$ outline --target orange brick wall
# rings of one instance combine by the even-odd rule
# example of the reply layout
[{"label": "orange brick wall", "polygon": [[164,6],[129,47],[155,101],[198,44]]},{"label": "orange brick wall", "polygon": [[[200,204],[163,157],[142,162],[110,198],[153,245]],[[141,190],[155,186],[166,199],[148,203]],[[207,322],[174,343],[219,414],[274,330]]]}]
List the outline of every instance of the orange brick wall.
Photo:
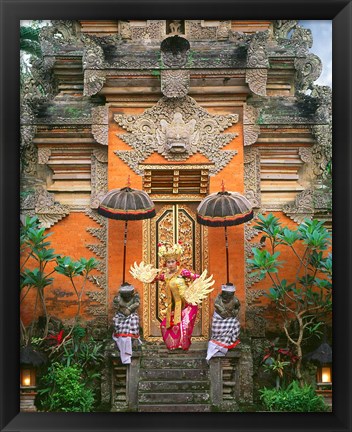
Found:
[{"label": "orange brick wall", "polygon": [[[100,242],[85,229],[88,227],[100,227],[97,223],[83,213],[71,213],[48,230],[52,234],[48,239],[51,243],[50,247],[54,249],[56,254],[63,256],[70,256],[72,259],[77,260],[83,257],[88,258],[94,257],[100,259],[91,251],[85,246]],[[65,320],[73,318],[76,314],[77,310],[77,297],[68,278],[55,272],[52,276],[54,279],[53,285],[45,288],[45,295],[49,315]],[[35,299],[35,290],[32,288],[21,305],[21,313],[22,319],[26,325],[31,321],[33,314]],[[82,300],[82,311],[84,319],[93,319],[87,312],[86,307],[93,301],[84,294]],[[85,291],[97,291],[96,285],[87,280]],[[74,279],[77,289],[80,290],[84,278],[79,276]],[[37,263],[33,260],[29,260],[25,267],[35,267]],[[54,264],[49,263],[45,270],[48,273],[53,270]],[[99,275],[98,271],[94,270],[93,275]]]}]

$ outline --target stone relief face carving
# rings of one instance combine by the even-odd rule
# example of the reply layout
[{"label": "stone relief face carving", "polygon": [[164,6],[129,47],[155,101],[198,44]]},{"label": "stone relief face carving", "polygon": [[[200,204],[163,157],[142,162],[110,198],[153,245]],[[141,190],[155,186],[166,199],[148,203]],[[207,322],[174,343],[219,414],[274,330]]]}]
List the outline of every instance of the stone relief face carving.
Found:
[{"label": "stone relief face carving", "polygon": [[171,153],[178,154],[189,154],[192,145],[194,151],[196,150],[196,146],[199,136],[199,132],[195,132],[196,119],[192,119],[187,123],[182,119],[182,113],[176,112],[171,123],[169,123],[165,120],[160,120],[161,130],[157,131],[157,137],[159,145],[165,148],[163,154]]},{"label": "stone relief face carving", "polygon": [[167,38],[162,41],[161,46],[161,58],[164,65],[173,68],[179,68],[185,65],[187,61],[190,48],[190,43],[184,38],[176,35]]},{"label": "stone relief face carving", "polygon": [[238,114],[212,115],[199,105],[193,98],[187,96],[183,98],[161,98],[157,104],[140,115],[131,115],[115,114],[114,120],[129,133],[120,134],[116,135],[130,146],[133,150],[118,150],[114,153],[139,175],[144,174],[138,165],[154,152],[162,154],[167,160],[180,161],[188,159],[192,154],[199,152],[215,164],[210,170],[211,176],[226,166],[237,152],[236,150],[223,150],[221,149],[239,134],[235,133],[221,133],[227,128],[238,122]]}]

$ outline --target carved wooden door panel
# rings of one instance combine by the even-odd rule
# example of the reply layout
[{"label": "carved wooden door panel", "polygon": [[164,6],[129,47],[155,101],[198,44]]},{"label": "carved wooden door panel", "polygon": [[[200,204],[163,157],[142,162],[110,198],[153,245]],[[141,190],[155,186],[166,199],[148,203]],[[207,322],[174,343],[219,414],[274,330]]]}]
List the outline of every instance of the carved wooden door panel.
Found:
[{"label": "carved wooden door panel", "polygon": [[[162,263],[157,253],[158,243],[162,241],[172,244],[181,241],[185,251],[182,259],[181,266],[200,273],[207,267],[207,241],[206,228],[199,225],[196,221],[196,203],[156,203],[156,217],[151,220],[145,221],[144,240],[144,261],[149,262],[161,269]],[[166,312],[166,296],[163,282],[159,282],[152,284],[145,284],[144,289],[143,314],[143,327],[144,337],[148,340],[161,340],[160,323],[164,317]],[[193,340],[207,340],[209,331],[209,304],[208,300],[202,303],[202,308],[198,311]]]}]

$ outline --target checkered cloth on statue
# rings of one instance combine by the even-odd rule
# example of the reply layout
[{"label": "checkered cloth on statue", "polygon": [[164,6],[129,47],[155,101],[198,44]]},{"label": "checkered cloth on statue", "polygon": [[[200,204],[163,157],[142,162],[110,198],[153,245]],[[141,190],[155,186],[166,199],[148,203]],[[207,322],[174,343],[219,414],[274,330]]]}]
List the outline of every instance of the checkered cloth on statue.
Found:
[{"label": "checkered cloth on statue", "polygon": [[134,287],[128,284],[124,284],[120,287],[119,294],[114,299],[114,304],[117,311],[113,319],[114,325],[114,332],[112,337],[115,341],[120,353],[120,357],[123,364],[131,364],[132,348],[132,339],[139,339],[139,317],[136,311],[140,304],[140,298],[138,293],[134,293]]},{"label": "checkered cloth on statue", "polygon": [[225,356],[228,350],[235,347],[239,343],[240,323],[237,317],[240,307],[239,299],[234,295],[235,287],[231,284],[222,285],[222,292],[217,297],[214,305],[215,309],[212,321],[212,327],[211,338],[208,344],[207,357],[205,358],[209,361],[215,354],[218,356]]}]

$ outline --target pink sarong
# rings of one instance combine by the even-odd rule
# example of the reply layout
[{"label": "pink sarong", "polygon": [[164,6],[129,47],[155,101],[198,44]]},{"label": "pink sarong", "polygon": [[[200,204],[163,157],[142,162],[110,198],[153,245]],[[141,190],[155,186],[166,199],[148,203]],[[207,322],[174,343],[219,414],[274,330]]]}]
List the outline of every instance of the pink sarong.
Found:
[{"label": "pink sarong", "polygon": [[188,305],[181,311],[181,322],[177,324],[173,324],[173,311],[171,314],[171,326],[168,328],[166,328],[166,318],[163,319],[160,326],[163,339],[166,345],[169,350],[173,350],[177,348],[181,348],[184,350],[188,350],[191,344],[191,338],[195,322],[198,309],[198,306]]}]

